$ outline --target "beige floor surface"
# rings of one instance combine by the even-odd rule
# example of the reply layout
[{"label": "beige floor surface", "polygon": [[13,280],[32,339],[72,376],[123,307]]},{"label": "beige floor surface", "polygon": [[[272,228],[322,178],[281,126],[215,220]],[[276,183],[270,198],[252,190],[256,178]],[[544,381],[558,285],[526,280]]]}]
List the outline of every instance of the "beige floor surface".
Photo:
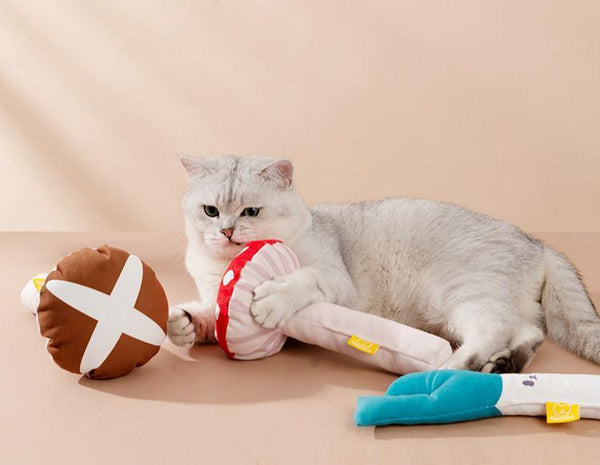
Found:
[{"label": "beige floor surface", "polygon": [[[172,303],[193,297],[194,287],[182,268],[184,237],[174,233],[0,233],[0,254],[3,258],[0,286],[4,324],[0,325],[0,464],[89,464],[305,464],[435,464],[443,463],[478,464],[551,464],[555,463],[600,464],[600,421],[585,420],[563,425],[546,425],[543,419],[524,417],[497,418],[452,425],[370,428],[357,428],[352,420],[356,396],[381,393],[395,377],[317,348],[291,343],[277,356],[257,362],[230,362],[216,346],[194,347],[189,353],[167,343],[153,360],[127,377],[108,381],[92,381],[60,370],[47,355],[32,316],[22,309],[18,297],[21,287],[31,275],[51,268],[63,255],[82,246],[108,243],[136,253],[156,269]],[[542,233],[538,235],[570,256],[582,272],[596,303],[600,303],[600,233]],[[587,373],[600,374],[600,368],[546,342],[528,371]]]}]

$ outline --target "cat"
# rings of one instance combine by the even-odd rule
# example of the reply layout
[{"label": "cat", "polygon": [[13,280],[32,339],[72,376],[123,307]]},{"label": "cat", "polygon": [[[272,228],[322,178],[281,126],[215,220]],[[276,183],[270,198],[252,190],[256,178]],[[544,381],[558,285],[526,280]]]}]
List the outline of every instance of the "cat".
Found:
[{"label": "cat", "polygon": [[188,174],[188,187],[182,202],[188,240],[185,263],[198,288],[200,300],[171,307],[167,333],[174,344],[188,346],[196,342],[214,342],[214,309],[219,282],[229,261],[239,253],[247,242],[260,239],[280,239],[298,255],[302,267],[287,276],[266,282],[257,288],[251,310],[257,322],[269,328],[282,324],[298,310],[314,302],[325,301],[378,315],[436,334],[450,341],[455,351],[444,367],[489,372],[519,372],[532,360],[546,333],[558,343],[584,357],[600,363],[600,320],[576,269],[565,257],[511,224],[452,204],[421,199],[399,198],[339,205],[323,205],[307,208],[293,188],[293,165],[284,159],[224,156],[180,159]]}]

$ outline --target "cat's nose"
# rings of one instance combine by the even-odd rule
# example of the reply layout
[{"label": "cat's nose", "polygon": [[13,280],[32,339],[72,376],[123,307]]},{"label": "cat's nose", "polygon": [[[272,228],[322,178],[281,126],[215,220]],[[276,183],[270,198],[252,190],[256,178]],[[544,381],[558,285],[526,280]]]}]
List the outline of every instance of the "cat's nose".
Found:
[{"label": "cat's nose", "polygon": [[223,234],[229,239],[231,238],[234,231],[234,229],[232,228],[227,228],[225,229],[221,229],[221,233]]}]

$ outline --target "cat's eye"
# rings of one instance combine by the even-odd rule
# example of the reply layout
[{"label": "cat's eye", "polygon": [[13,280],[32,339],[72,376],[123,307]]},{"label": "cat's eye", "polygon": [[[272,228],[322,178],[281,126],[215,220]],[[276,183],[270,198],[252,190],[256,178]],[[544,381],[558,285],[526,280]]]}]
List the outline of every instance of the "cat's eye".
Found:
[{"label": "cat's eye", "polygon": [[255,217],[258,216],[259,212],[260,212],[260,208],[253,207],[250,207],[246,208],[242,211],[241,216]]},{"label": "cat's eye", "polygon": [[204,211],[207,216],[211,217],[215,217],[219,216],[219,211],[216,207],[208,205],[205,205],[204,207]]}]

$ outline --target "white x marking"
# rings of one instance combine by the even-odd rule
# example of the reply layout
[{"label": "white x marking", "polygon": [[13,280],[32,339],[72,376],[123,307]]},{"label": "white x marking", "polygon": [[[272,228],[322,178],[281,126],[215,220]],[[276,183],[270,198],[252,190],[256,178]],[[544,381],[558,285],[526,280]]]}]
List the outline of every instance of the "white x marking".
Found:
[{"label": "white x marking", "polygon": [[71,282],[62,280],[51,280],[46,282],[46,288],[59,299],[78,311],[96,320],[97,323],[81,360],[80,373],[87,373],[101,365],[112,351],[123,333],[137,339],[159,347],[166,335],[161,327],[152,319],[134,308],[141,286],[143,274],[143,266],[141,260],[136,256],[130,254],[110,294],[103,293],[95,289]]}]

